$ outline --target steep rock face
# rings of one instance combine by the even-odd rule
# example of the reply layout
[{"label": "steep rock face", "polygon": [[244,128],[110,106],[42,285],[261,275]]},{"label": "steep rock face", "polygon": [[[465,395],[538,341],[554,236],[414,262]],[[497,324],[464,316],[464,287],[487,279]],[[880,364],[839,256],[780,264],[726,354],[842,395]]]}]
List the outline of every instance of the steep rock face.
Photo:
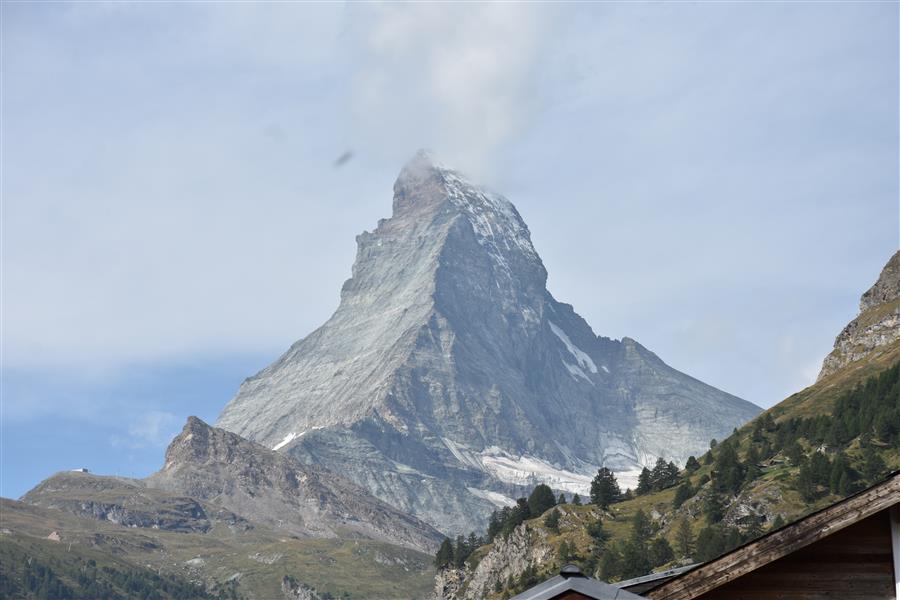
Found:
[{"label": "steep rock face", "polygon": [[86,473],[63,472],[46,479],[26,494],[22,500],[31,505],[60,510],[78,516],[107,521],[129,527],[151,528],[177,532],[208,533],[217,523],[239,531],[251,528],[246,520],[220,507],[205,505],[192,498],[147,488],[139,481],[122,478],[98,476]]},{"label": "steep rock face", "polygon": [[175,492],[217,504],[257,522],[271,525],[297,535],[313,537],[359,537],[384,541],[428,552],[435,548],[441,537],[436,530],[415,518],[399,512],[352,483],[329,472],[300,463],[289,456],[275,452],[227,431],[211,427],[196,417],[190,417],[182,432],[172,442],[166,452],[165,467],[145,480],[148,487]]},{"label": "steep rock face", "polygon": [[476,186],[420,153],[403,169],[394,187],[393,216],[357,238],[359,247],[351,278],[343,286],[340,306],[330,320],[244,384],[220,416],[216,425],[351,478],[380,498],[452,534],[482,526],[488,513],[525,488],[543,480],[557,489],[586,494],[592,476],[600,464],[632,473],[660,456],[680,462],[759,413],[759,408],[674,370],[634,340],[598,337],[571,306],[557,302],[546,289],[547,273],[530,240],[529,230],[509,200]]},{"label": "steep rock face", "polygon": [[527,524],[523,524],[514,529],[508,537],[497,536],[490,550],[478,563],[474,570],[468,565],[462,568],[449,568],[439,571],[436,576],[432,600],[479,600],[494,592],[496,584],[505,585],[509,578],[517,579],[528,567],[541,568],[554,558],[554,552],[546,539],[546,533],[531,527]]},{"label": "steep rock face", "polygon": [[863,359],[874,350],[888,345],[900,339],[900,250],[888,260],[875,284],[862,295],[860,302],[860,314],[843,329],[836,339],[833,351],[825,358],[818,379],[822,379],[851,363]]}]

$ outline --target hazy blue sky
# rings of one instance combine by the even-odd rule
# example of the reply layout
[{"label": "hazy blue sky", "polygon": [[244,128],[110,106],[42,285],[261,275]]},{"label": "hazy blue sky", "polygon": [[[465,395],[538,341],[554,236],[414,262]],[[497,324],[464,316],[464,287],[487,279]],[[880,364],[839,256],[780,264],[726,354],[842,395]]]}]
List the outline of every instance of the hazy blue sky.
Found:
[{"label": "hazy blue sky", "polygon": [[[511,198],[527,221],[556,297],[575,306],[600,335],[636,338],[678,369],[766,407],[811,383],[836,334],[856,313],[858,299],[898,244],[898,3],[879,3],[437,4],[2,3],[2,495],[15,497],[55,470],[85,466],[99,472],[144,475],[162,465],[164,447],[190,413],[212,421],[242,381],[325,320],[335,308],[355,252],[354,236],[390,214],[392,180],[403,162],[422,146]],[[332,162],[349,149],[355,156],[339,169]]]}]

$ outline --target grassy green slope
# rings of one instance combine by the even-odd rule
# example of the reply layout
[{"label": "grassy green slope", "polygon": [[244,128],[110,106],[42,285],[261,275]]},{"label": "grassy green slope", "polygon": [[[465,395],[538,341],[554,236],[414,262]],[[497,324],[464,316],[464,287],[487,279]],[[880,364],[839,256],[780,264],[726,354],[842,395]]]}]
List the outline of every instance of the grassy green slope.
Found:
[{"label": "grassy green slope", "polygon": [[[285,576],[337,597],[384,599],[426,597],[431,589],[434,572],[429,557],[419,552],[378,542],[329,539],[301,539],[260,527],[237,533],[226,527],[216,527],[207,534],[174,532],[145,528],[126,528],[111,523],[78,517],[52,509],[45,509],[6,499],[0,499],[0,528],[3,547],[13,543],[32,548],[51,546],[104,556],[121,563],[150,569],[209,586],[236,580],[236,590],[241,596],[252,599],[282,598],[281,582]],[[57,531],[62,541],[54,542],[45,539],[51,531]],[[5,575],[8,567],[4,563],[1,570]]]},{"label": "grassy green slope", "polygon": [[5,533],[0,535],[0,597],[12,599],[95,600],[138,599],[142,600],[221,599],[239,597],[227,587],[209,590],[180,576],[160,573],[150,569],[137,566],[109,554],[88,548],[72,547],[57,541]]},{"label": "grassy green slope", "polygon": [[[681,470],[680,481],[689,481],[696,492],[677,509],[673,507],[676,486],[613,504],[605,512],[594,506],[576,506],[569,504],[558,507],[562,514],[558,532],[550,531],[544,523],[545,514],[525,522],[524,526],[542,532],[551,547],[557,549],[554,559],[539,567],[535,573],[528,573],[508,589],[504,582],[502,591],[489,595],[491,599],[505,598],[531,584],[555,574],[565,561],[580,563],[591,575],[602,576],[602,555],[610,549],[619,549],[632,535],[632,520],[639,510],[652,518],[653,538],[665,538],[672,547],[677,549],[677,528],[684,520],[689,524],[695,540],[711,524],[704,506],[705,495],[711,492],[715,475],[712,460],[716,453],[713,449],[709,458],[701,457],[701,467],[691,474]],[[841,495],[819,486],[813,499],[796,489],[800,465],[815,453],[816,446],[800,438],[800,446],[805,457],[800,463],[791,462],[783,448],[760,462],[761,469],[757,476],[744,484],[736,495],[725,494],[727,521],[732,531],[747,537],[757,535],[767,527],[794,520],[839,500]],[[839,398],[900,362],[900,341],[871,354],[866,360],[851,364],[771,408],[724,441],[736,448],[739,459],[745,460],[751,447],[758,448],[760,440],[753,440],[756,422],[770,415],[777,423],[831,415]],[[876,438],[866,442],[883,459],[886,470],[900,470],[900,448]],[[864,452],[861,438],[857,437],[843,446],[843,452],[855,470],[863,470]],[[599,519],[610,538],[602,548],[587,534],[586,527]],[[473,568],[494,547],[489,544],[473,552],[467,563]],[[698,559],[694,557],[680,557],[676,550],[676,560],[655,567],[659,570]],[[745,523],[739,518],[744,508],[752,514]],[[560,545],[569,550],[569,557],[559,556]],[[759,515],[765,515],[765,523],[752,525]],[[773,441],[773,433],[764,433],[763,439]],[[860,477],[856,487],[869,483]],[[605,577],[614,582],[619,576]]]}]

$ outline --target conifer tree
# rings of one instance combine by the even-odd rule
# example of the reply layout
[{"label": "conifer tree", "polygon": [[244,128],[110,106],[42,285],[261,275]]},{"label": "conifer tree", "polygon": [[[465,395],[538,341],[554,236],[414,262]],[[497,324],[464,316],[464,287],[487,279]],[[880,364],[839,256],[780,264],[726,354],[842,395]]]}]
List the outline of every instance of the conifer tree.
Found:
[{"label": "conifer tree", "polygon": [[682,519],[676,532],[676,544],[679,555],[681,558],[691,557],[694,550],[694,539],[692,530],[690,524],[687,519]]},{"label": "conifer tree", "polygon": [[621,497],[621,492],[617,481],[614,475],[610,469],[604,467],[599,469],[592,481],[590,490],[591,502],[605,509],[611,504],[620,501]]},{"label": "conifer tree", "polygon": [[545,484],[539,484],[534,489],[529,497],[527,502],[529,511],[531,516],[538,516],[556,504],[556,499],[553,494],[551,488]]},{"label": "conifer tree", "polygon": [[652,523],[642,509],[639,509],[632,518],[632,529],[631,540],[635,543],[641,545],[647,544],[653,533]]},{"label": "conifer tree", "polygon": [[654,539],[649,548],[649,560],[653,568],[669,563],[675,558],[673,550],[667,540],[663,537],[659,537]]},{"label": "conifer tree", "polygon": [[695,492],[688,480],[686,480],[677,488],[672,504],[673,508],[677,509],[687,500],[693,496]]},{"label": "conifer tree", "polygon": [[685,470],[689,473],[693,473],[698,470],[701,466],[697,459],[692,455],[687,460],[685,466]]},{"label": "conifer tree", "polygon": [[450,565],[454,562],[453,549],[452,543],[448,538],[444,538],[436,554],[434,563],[436,568],[442,569]]},{"label": "conifer tree", "polygon": [[559,524],[561,515],[558,509],[554,508],[545,517],[543,522],[546,527],[551,531],[555,533],[559,533]]},{"label": "conifer tree", "polygon": [[644,467],[639,475],[638,482],[635,492],[636,495],[643,495],[652,491],[652,476],[651,472],[648,468]]}]

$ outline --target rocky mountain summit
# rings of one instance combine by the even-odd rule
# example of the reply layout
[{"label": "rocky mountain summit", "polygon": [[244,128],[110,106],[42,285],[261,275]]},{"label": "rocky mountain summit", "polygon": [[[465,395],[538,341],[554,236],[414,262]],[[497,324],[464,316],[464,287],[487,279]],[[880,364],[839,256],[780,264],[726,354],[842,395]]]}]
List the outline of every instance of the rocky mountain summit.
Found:
[{"label": "rocky mountain summit", "polygon": [[547,272],[531,242],[529,230],[512,203],[420,153],[405,166],[394,184],[393,215],[357,238],[358,250],[351,278],[342,286],[340,307],[324,325],[296,343],[274,363],[246,381],[218,418],[217,426],[301,460],[340,473],[398,509],[413,514],[451,535],[482,526],[491,510],[510,502],[525,487],[543,481],[556,489],[586,494],[592,476],[601,464],[618,471],[622,480],[660,456],[680,463],[759,413],[758,407],[678,372],[633,339],[615,340],[598,336],[571,306],[556,301],[546,288]]},{"label": "rocky mountain summit", "polygon": [[822,368],[818,378],[820,380],[853,362],[861,360],[877,349],[885,347],[900,339],[900,251],[897,251],[888,261],[874,285],[861,296],[859,315],[844,328],[836,338],[833,351],[824,359]]},{"label": "rocky mountain summit", "polygon": [[181,434],[174,439],[167,450],[164,467],[145,480],[148,487],[184,495],[219,505],[259,523],[263,523],[295,535],[320,538],[362,538],[382,541],[424,551],[431,551],[442,537],[435,529],[413,517],[398,511],[352,483],[327,471],[300,463],[287,455],[276,452],[223,430],[211,427],[196,417],[190,417]]}]

